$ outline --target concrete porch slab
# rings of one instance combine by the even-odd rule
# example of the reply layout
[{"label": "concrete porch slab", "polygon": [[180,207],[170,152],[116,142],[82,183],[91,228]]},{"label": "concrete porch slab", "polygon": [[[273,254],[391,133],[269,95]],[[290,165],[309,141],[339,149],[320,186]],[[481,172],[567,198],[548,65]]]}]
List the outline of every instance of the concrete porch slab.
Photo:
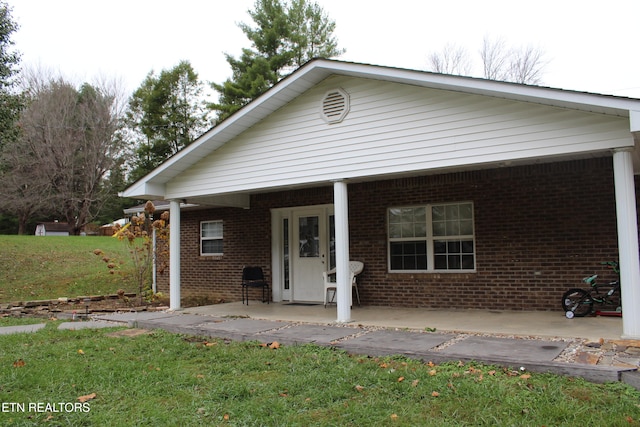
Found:
[{"label": "concrete porch slab", "polygon": [[126,312],[106,314],[100,315],[94,318],[98,320],[103,320],[115,322],[120,322],[130,324],[134,322],[142,320],[144,321],[149,320],[153,320],[169,318],[173,318],[177,316],[182,316],[178,313],[166,312],[159,311],[157,312]]},{"label": "concrete porch slab", "polygon": [[285,322],[270,321],[250,319],[234,319],[230,320],[225,320],[221,322],[211,322],[203,323],[197,326],[199,334],[212,337],[224,338],[241,341],[257,339],[256,335],[260,333],[284,327],[289,324]]},{"label": "concrete porch slab", "polygon": [[361,336],[338,343],[338,347],[350,352],[359,354],[378,355],[377,356],[398,354],[402,355],[419,354],[425,353],[455,337],[453,334],[427,333],[391,330],[382,330],[378,331],[373,331]]},{"label": "concrete porch slab", "polygon": [[169,316],[145,319],[141,318],[128,322],[129,327],[152,329],[163,329],[174,333],[189,334],[193,334],[197,335],[201,333],[201,329],[197,326],[210,322],[221,322],[224,320],[212,317],[184,314],[170,314]]},{"label": "concrete porch slab", "polygon": [[458,355],[484,360],[496,358],[508,358],[513,361],[534,362],[552,361],[567,347],[566,343],[559,341],[533,340],[489,337],[480,337],[472,336],[457,342],[453,343],[449,346],[440,350],[439,353],[454,357]]},{"label": "concrete porch slab", "polygon": [[[473,310],[443,310],[419,308],[382,307],[374,306],[355,306],[351,312],[353,325],[370,326],[424,331],[426,327],[445,333],[475,333],[522,336],[581,338],[597,341],[601,338],[607,340],[619,340],[622,333],[622,319],[615,317],[591,317],[567,319],[562,312],[555,311],[543,312]],[[337,316],[335,307],[313,306],[298,306],[285,303],[257,304],[243,305],[240,301],[207,306],[185,308],[185,313],[198,314],[218,317],[233,316],[244,316],[257,319],[328,324],[335,322]]]},{"label": "concrete porch slab", "polygon": [[32,324],[30,325],[20,325],[12,326],[0,327],[0,335],[5,335],[19,333],[26,333],[35,332],[45,327],[47,324]]},{"label": "concrete porch slab", "polygon": [[92,329],[111,328],[121,326],[112,322],[97,320],[88,320],[90,321],[85,321],[67,322],[61,323],[58,327],[59,330],[73,330]]},{"label": "concrete porch slab", "polygon": [[270,332],[258,337],[262,340],[275,341],[286,344],[290,344],[313,343],[321,345],[328,345],[337,340],[345,338],[358,332],[359,330],[354,328],[319,325],[297,325],[292,327]]}]

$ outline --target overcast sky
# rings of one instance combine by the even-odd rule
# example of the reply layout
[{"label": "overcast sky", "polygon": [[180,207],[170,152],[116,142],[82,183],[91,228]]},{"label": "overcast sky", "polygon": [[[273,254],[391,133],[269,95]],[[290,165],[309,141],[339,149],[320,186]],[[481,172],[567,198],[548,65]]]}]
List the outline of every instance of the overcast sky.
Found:
[{"label": "overcast sky", "polygon": [[[503,37],[514,46],[533,45],[545,52],[548,61],[543,78],[544,85],[559,88],[640,98],[640,0],[535,0],[526,2],[514,0],[316,0],[337,24],[335,34],[346,53],[337,59],[411,69],[426,69],[428,53],[442,49],[447,42],[466,47],[476,60],[484,36]],[[170,69],[181,60],[189,60],[202,80],[221,82],[230,76],[230,69],[224,57],[225,52],[237,56],[243,47],[250,47],[249,41],[237,26],[239,22],[252,23],[246,11],[253,8],[254,0],[5,0],[13,10],[13,18],[21,26],[13,38],[16,50],[22,53],[22,66],[40,66],[55,70],[72,79],[91,81],[99,76],[121,78],[129,90],[135,90],[151,70]]]}]

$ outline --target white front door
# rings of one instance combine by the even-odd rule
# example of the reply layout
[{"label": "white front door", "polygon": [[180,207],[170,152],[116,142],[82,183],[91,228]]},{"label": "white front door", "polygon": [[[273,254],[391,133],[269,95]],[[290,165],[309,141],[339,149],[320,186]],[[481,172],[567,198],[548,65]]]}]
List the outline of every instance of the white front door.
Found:
[{"label": "white front door", "polygon": [[292,294],[291,299],[297,301],[324,301],[324,287],[322,277],[322,273],[327,270],[328,245],[327,240],[328,235],[327,226],[327,211],[323,208],[295,210],[291,226],[293,234],[293,244],[291,248],[292,270]]}]

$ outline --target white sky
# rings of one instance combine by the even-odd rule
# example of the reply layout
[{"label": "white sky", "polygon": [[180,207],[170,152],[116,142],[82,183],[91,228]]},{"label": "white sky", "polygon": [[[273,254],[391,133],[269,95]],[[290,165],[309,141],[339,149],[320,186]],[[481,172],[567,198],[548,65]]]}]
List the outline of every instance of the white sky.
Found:
[{"label": "white sky", "polygon": [[[337,24],[336,33],[340,47],[348,49],[341,60],[412,69],[426,69],[428,54],[451,42],[466,47],[479,62],[477,52],[485,35],[504,37],[509,43],[517,46],[532,44],[545,52],[549,61],[543,79],[544,86],[640,98],[640,0],[466,0],[316,0]],[[236,24],[240,22],[253,23],[246,11],[253,8],[254,0],[6,0],[13,9],[13,18],[21,26],[13,38],[16,50],[22,53],[22,66],[40,66],[58,71],[69,78],[90,82],[100,76],[122,79],[129,90],[136,90],[150,70],[170,69],[183,59],[190,61],[201,80],[221,82],[230,76],[230,69],[224,57],[225,52],[238,56],[243,47],[250,47],[249,41]]]}]

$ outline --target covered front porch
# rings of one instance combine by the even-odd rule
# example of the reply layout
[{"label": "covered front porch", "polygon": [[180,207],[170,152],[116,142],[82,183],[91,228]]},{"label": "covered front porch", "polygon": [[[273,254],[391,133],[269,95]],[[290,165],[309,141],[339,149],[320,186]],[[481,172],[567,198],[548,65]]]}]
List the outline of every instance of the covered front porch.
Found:
[{"label": "covered front porch", "polygon": [[[352,309],[352,325],[440,332],[451,331],[466,333],[483,333],[495,335],[533,336],[544,337],[579,338],[595,341],[603,340],[619,340],[622,334],[622,319],[618,317],[607,317],[603,316],[567,319],[562,312],[475,310],[451,310],[416,308],[357,306]],[[217,317],[246,317],[258,319],[308,323],[329,324],[335,323],[337,314],[335,304],[326,308],[322,304],[278,303],[265,304],[252,300],[248,305],[236,302],[205,306],[184,308],[183,313],[206,315]]]},{"label": "covered front porch", "polygon": [[[640,272],[636,189],[640,160],[636,146],[640,139],[640,101],[604,96],[367,65],[315,60],[304,66],[123,192],[123,196],[170,201],[170,262],[167,286],[171,310],[181,310],[181,286],[191,293],[233,302],[241,290],[236,280],[243,265],[260,265],[269,271],[273,301],[318,301],[317,295],[295,294],[295,280],[320,277],[318,264],[326,271],[335,264],[337,307],[325,312],[340,324],[366,321],[350,303],[349,260],[365,262],[363,302],[372,306],[457,307],[463,316],[451,325],[438,325],[435,317],[454,319],[453,314],[420,319],[432,310],[419,310],[408,316],[422,328],[459,329],[467,309],[483,308],[488,314],[505,309],[538,311],[568,325],[562,313],[545,312],[558,304],[559,296],[599,262],[618,258],[624,319],[603,319],[624,325],[614,335],[640,339]],[[272,221],[293,221],[317,216],[292,210],[288,215],[275,216],[279,209],[328,206],[333,210],[335,263],[327,265],[327,252],[287,251]],[[283,261],[296,252],[319,263],[307,269],[288,270]],[[337,121],[325,114],[334,95],[339,98]],[[529,320],[517,326],[517,334],[527,334],[539,321]],[[287,235],[288,249],[310,239]],[[494,329],[518,322],[502,319],[493,324]],[[318,220],[318,239],[327,234]],[[197,205],[200,212],[186,208]],[[561,326],[549,325],[550,332]]]}]

